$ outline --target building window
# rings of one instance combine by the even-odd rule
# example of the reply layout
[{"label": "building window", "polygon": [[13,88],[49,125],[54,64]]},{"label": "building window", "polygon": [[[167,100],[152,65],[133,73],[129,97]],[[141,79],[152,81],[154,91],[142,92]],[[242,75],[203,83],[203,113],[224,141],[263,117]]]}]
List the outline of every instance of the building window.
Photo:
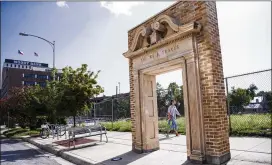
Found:
[{"label": "building window", "polygon": [[12,63],[11,66],[12,67],[13,67]]},{"label": "building window", "polygon": [[23,74],[23,77],[28,78],[35,78],[35,74]]},{"label": "building window", "polygon": [[47,75],[37,75],[37,78],[40,79],[47,79]]},{"label": "building window", "polygon": [[35,82],[29,81],[24,81],[24,85],[29,86],[34,86],[35,84]]},{"label": "building window", "polygon": [[6,64],[7,67],[9,67],[9,64]]},{"label": "building window", "polygon": [[17,66],[18,65],[13,66],[16,68]]}]

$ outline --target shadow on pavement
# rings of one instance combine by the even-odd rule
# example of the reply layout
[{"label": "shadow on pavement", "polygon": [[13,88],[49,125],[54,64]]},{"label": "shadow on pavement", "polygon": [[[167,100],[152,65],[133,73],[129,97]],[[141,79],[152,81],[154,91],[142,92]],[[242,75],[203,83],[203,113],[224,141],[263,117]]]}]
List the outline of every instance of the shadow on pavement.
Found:
[{"label": "shadow on pavement", "polygon": [[18,140],[16,139],[17,140],[13,139],[9,139],[5,137],[4,136],[1,140],[1,144],[5,145],[6,143],[6,145],[10,144],[14,144],[18,143]]},{"label": "shadow on pavement", "polygon": [[123,154],[115,157],[114,158],[122,158],[121,160],[117,161],[112,161],[113,158],[112,158],[109,159],[99,163],[99,164],[110,165],[126,165],[135,161],[148,155],[149,153],[138,154],[132,151],[130,151],[128,152]]},{"label": "shadow on pavement", "polygon": [[48,157],[46,156],[45,156],[37,151],[33,149],[24,149],[26,150],[22,150],[6,151],[2,151],[1,154],[1,163],[8,162],[16,162],[18,160],[22,160],[31,159],[39,157]]},{"label": "shadow on pavement", "polygon": [[[187,161],[181,164],[182,165],[199,165],[199,163],[197,164],[198,163],[193,163],[187,160],[185,160]],[[202,163],[204,164],[200,164],[203,165],[214,165],[212,164]],[[227,162],[220,165],[226,165],[230,162],[229,161]]]},{"label": "shadow on pavement", "polygon": [[172,139],[176,137],[177,136],[171,136],[167,137],[161,137],[160,136],[159,141],[162,141]]}]

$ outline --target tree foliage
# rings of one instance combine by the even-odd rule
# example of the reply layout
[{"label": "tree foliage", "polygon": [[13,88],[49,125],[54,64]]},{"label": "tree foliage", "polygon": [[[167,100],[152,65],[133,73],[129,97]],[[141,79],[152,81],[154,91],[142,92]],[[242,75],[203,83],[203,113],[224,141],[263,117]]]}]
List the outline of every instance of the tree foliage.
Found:
[{"label": "tree foliage", "polygon": [[[9,112],[11,117],[22,126],[36,127],[37,119],[39,117],[45,116],[50,123],[55,123],[61,118],[69,116],[74,116],[82,114],[90,109],[91,105],[90,99],[95,96],[103,92],[103,90],[99,84],[98,86],[97,80],[99,72],[95,73],[87,70],[87,65],[83,64],[80,68],[74,69],[71,67],[67,67],[63,69],[63,73],[59,80],[51,81],[47,81],[46,85],[47,86],[43,88],[38,85],[34,86],[27,86],[19,88],[18,87],[11,89],[11,95],[6,99],[1,101],[1,113],[3,114]],[[56,68],[52,72],[52,76],[56,76]]]},{"label": "tree foliage", "polygon": [[87,65],[83,64],[81,67],[74,70],[72,67],[67,67],[63,69],[63,73],[61,79],[58,81],[56,86],[62,91],[62,94],[59,106],[60,111],[61,113],[76,117],[75,116],[84,114],[90,110],[92,105],[91,101],[90,103],[90,98],[93,98],[94,96],[99,94],[103,92],[102,88],[97,82],[98,75],[100,71],[96,73],[88,71],[87,70]]},{"label": "tree foliage", "polygon": [[270,91],[267,92],[261,91],[257,93],[257,96],[263,96],[263,99],[264,97],[267,104],[267,107],[268,111],[272,112],[272,92]]},{"label": "tree foliage", "polygon": [[119,98],[114,100],[114,102],[116,106],[116,107],[113,108],[116,109],[118,110],[114,113],[114,117],[117,118],[129,118],[130,116],[130,102],[129,97],[121,97]]},{"label": "tree foliage", "polygon": [[258,90],[258,88],[253,84],[252,84],[248,87],[250,88],[244,89],[240,88],[234,89],[236,88],[232,87],[231,91],[228,95],[228,98],[231,106],[234,106],[238,108],[238,109],[242,109],[244,105],[245,106],[248,105],[252,99],[256,96],[256,90]]},{"label": "tree foliage", "polygon": [[161,84],[157,83],[157,97],[158,111],[158,115],[161,116],[166,116],[167,111],[169,104],[170,106],[170,101],[173,99],[177,101],[178,105],[177,107],[179,111],[183,116],[184,114],[184,107],[183,92],[183,88],[182,86],[178,86],[175,82],[171,82],[166,90],[162,88]]}]

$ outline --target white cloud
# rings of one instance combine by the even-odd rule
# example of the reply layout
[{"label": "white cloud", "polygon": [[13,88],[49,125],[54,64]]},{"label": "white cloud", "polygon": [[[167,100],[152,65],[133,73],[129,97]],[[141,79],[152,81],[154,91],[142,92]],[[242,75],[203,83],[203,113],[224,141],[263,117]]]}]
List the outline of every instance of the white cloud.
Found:
[{"label": "white cloud", "polygon": [[56,2],[57,6],[61,7],[62,8],[69,8],[68,4],[64,1],[60,1]]},{"label": "white cloud", "polygon": [[109,11],[117,16],[123,14],[128,16],[132,15],[131,8],[132,10],[132,7],[138,6],[144,4],[144,2],[135,2],[131,1],[127,2],[109,2],[101,1],[103,2],[99,2],[101,3],[101,7],[103,7],[109,10]]}]

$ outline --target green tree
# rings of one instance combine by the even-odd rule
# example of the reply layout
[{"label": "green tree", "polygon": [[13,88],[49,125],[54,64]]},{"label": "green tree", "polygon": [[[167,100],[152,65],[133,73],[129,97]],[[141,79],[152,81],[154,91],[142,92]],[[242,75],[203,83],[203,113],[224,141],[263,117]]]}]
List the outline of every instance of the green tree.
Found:
[{"label": "green tree", "polygon": [[244,107],[242,106],[248,105],[251,99],[251,97],[247,89],[237,88],[236,90],[233,86],[230,94],[229,92],[229,96],[230,104],[231,106],[235,106],[236,108],[241,109]]},{"label": "green tree", "polygon": [[168,88],[168,92],[166,96],[166,102],[169,104],[172,99],[176,100],[176,101],[179,106],[177,108],[181,114],[182,115],[184,115],[184,106],[183,91],[183,87],[181,86],[177,86],[179,85],[175,82],[173,82],[169,84]]},{"label": "green tree", "polygon": [[63,72],[62,76],[60,80],[56,82],[56,87],[63,92],[63,93],[60,99],[59,110],[61,113],[65,113],[68,117],[69,115],[74,117],[74,127],[75,125],[75,116],[79,115],[84,114],[91,109],[92,104],[90,101],[90,99],[99,94],[103,92],[102,88],[97,82],[98,75],[100,71],[96,73],[89,71],[87,71],[87,64],[82,64],[81,68],[74,69],[71,67],[67,67],[63,69]]},{"label": "green tree", "polygon": [[23,87],[19,88],[16,87],[11,89],[11,96],[8,98],[6,107],[9,113],[10,118],[14,121],[18,122],[22,127],[28,126],[31,128],[29,129],[34,129],[36,126],[36,118],[39,113],[39,110],[43,109],[39,101],[39,96],[41,89],[39,86],[28,87],[27,85],[27,87]]},{"label": "green tree", "polygon": [[264,100],[265,98],[265,104],[267,105],[265,105],[269,112],[272,112],[272,92],[271,91],[265,92],[263,91],[261,91],[257,93],[257,96],[263,96]]},{"label": "green tree", "polygon": [[183,90],[183,86],[181,86],[179,87],[180,91],[180,92],[176,99],[179,103],[179,105],[178,109],[181,115],[185,115],[184,104],[184,97]]},{"label": "green tree", "polygon": [[165,89],[162,89],[164,88],[160,85],[162,84],[157,83],[156,87],[157,95],[157,99],[158,111],[158,115],[159,117],[166,116],[167,108],[166,101],[166,97],[165,99],[166,94],[167,94]]},{"label": "green tree", "polygon": [[249,104],[252,99],[256,96],[256,92],[258,89],[256,85],[252,84],[247,88],[245,89],[239,88],[235,89],[235,87],[232,87],[232,89],[230,93],[228,95],[228,99],[230,104],[230,108],[234,107],[238,110],[243,110],[243,106],[245,106]]},{"label": "green tree", "polygon": [[[42,113],[39,115],[46,116],[50,123],[56,123],[58,118],[64,116],[66,116],[65,115],[64,111],[60,110],[57,109],[59,108],[61,101],[62,96],[63,98],[64,93],[64,89],[61,85],[58,80],[53,80],[55,81],[47,81],[46,83],[46,87],[43,88],[39,99],[40,103],[43,107],[43,113]],[[57,71],[58,70],[54,69],[52,71],[52,77],[54,77],[56,75]]]},{"label": "green tree", "polygon": [[252,99],[256,96],[256,92],[258,89],[256,85],[255,84],[251,84],[247,90],[249,95],[250,95],[251,99]]},{"label": "green tree", "polygon": [[129,118],[130,116],[130,98],[128,97],[119,97],[121,98],[116,98],[118,99],[114,100],[115,105],[116,104],[117,113],[113,114],[115,115],[115,118]]},{"label": "green tree", "polygon": [[176,100],[179,106],[177,106],[177,108],[182,115],[184,115],[184,107],[183,92],[183,88],[182,86],[178,86],[177,83],[173,82],[171,83],[170,83],[167,89],[168,90],[163,89],[161,85],[158,82],[157,85],[157,96],[158,108],[158,112],[159,116],[166,116],[167,111],[169,104],[170,106],[170,102],[172,99]]}]

